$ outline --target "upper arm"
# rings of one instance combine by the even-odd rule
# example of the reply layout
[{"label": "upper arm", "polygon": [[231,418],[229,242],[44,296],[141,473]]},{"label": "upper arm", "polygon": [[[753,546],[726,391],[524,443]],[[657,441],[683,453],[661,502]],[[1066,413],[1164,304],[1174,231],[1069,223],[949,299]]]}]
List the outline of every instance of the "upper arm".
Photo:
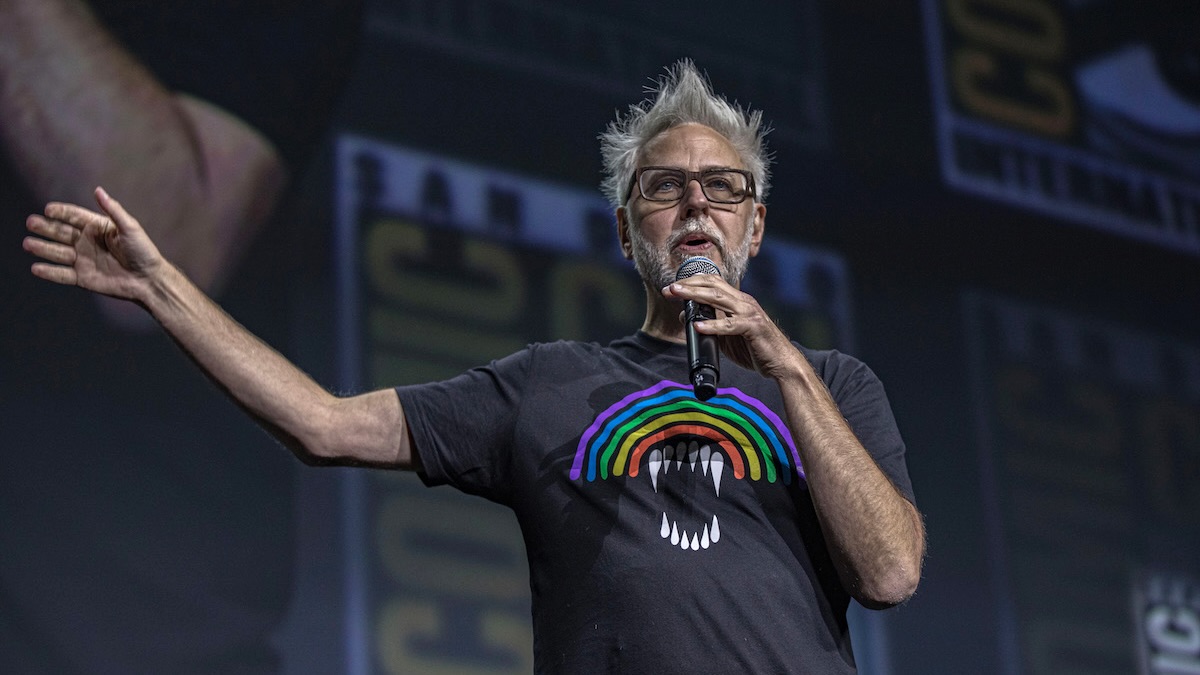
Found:
[{"label": "upper arm", "polygon": [[839,353],[835,371],[826,382],[839,409],[859,441],[902,496],[909,502],[915,502],[906,459],[907,450],[882,382],[866,364],[852,357]]}]

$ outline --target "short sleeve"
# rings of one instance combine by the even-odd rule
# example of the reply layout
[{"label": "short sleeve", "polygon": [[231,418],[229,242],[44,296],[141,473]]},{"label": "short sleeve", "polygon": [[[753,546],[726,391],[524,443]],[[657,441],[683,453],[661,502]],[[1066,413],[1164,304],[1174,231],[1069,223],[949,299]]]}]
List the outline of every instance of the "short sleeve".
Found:
[{"label": "short sleeve", "polygon": [[902,495],[911,502],[915,501],[905,459],[906,449],[882,383],[869,367],[854,357],[834,351],[830,352],[823,365],[823,378],[842,414],[859,440]]},{"label": "short sleeve", "polygon": [[479,495],[503,504],[509,503],[511,451],[525,383],[528,376],[531,357],[527,349],[445,381],[395,388],[423,468],[422,479],[429,485],[449,484],[467,493]]}]

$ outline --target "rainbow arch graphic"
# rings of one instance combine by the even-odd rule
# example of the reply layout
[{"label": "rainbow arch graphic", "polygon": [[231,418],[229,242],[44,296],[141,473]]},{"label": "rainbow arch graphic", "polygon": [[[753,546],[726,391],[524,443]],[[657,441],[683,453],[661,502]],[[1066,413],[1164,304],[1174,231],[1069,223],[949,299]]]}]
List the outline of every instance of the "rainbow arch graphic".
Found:
[{"label": "rainbow arch graphic", "polygon": [[626,474],[632,478],[638,475],[642,455],[655,444],[681,434],[706,438],[723,450],[737,479],[766,480],[771,483],[781,480],[790,486],[793,473],[804,476],[795,442],[782,419],[758,400],[734,388],[720,388],[715,396],[706,401],[696,399],[690,386],[666,380],[646,389],[629,394],[602,412],[581,436],[569,476],[574,481],[583,476],[585,467],[588,482]]}]

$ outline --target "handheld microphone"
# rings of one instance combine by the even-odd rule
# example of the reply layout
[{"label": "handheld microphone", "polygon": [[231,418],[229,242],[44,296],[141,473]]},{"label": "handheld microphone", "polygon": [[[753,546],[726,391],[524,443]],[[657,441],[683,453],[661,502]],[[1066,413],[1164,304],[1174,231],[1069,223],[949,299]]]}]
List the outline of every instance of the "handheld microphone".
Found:
[{"label": "handheld microphone", "polygon": [[[716,318],[715,311],[710,305],[703,304],[688,299],[685,303],[684,317],[690,377],[696,398],[703,401],[709,399],[716,393],[719,376],[719,352],[716,336],[697,333],[693,322]],[[679,268],[676,275],[676,282],[699,274],[721,274],[718,268],[709,258],[697,256],[686,259]]]}]

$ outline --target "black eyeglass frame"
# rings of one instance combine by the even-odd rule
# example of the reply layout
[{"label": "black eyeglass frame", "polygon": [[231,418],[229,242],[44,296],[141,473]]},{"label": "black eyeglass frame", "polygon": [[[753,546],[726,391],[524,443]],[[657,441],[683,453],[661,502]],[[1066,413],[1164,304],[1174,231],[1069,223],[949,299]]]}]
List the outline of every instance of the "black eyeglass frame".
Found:
[{"label": "black eyeglass frame", "polygon": [[[631,178],[629,187],[627,191],[627,201],[632,194],[634,187],[637,187],[639,196],[648,201],[656,203],[669,203],[679,201],[683,196],[672,199],[657,199],[645,196],[640,183],[640,178],[645,171],[652,170],[663,170],[678,171],[684,175],[684,193],[688,184],[694,180],[698,182],[706,199],[714,203],[725,204],[740,204],[748,198],[756,198],[756,186],[753,175],[749,170],[728,168],[710,168],[697,171],[690,171],[679,167],[665,166],[644,166],[635,170]],[[719,200],[710,198],[701,179],[704,175],[718,172],[732,172],[742,174],[746,179],[746,189],[736,201]]]}]

